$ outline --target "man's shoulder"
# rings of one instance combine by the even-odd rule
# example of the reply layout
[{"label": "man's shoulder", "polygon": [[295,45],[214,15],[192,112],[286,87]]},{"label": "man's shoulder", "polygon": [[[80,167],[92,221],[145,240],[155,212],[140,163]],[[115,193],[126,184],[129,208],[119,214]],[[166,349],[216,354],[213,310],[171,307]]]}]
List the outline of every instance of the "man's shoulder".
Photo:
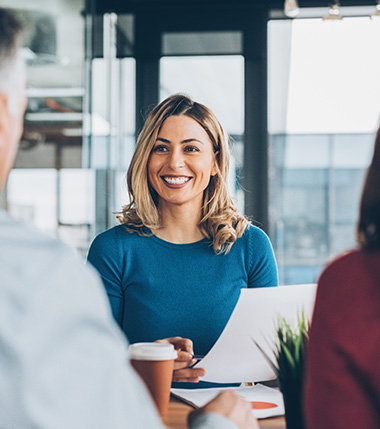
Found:
[{"label": "man's shoulder", "polygon": [[42,233],[33,227],[25,224],[13,218],[4,211],[0,211],[0,235],[1,239],[0,243],[1,247],[7,246],[8,247],[17,246],[21,244],[26,251],[31,249],[27,246],[33,243],[39,247],[46,247],[45,246],[57,248],[59,250],[67,249],[67,247],[57,240]]}]

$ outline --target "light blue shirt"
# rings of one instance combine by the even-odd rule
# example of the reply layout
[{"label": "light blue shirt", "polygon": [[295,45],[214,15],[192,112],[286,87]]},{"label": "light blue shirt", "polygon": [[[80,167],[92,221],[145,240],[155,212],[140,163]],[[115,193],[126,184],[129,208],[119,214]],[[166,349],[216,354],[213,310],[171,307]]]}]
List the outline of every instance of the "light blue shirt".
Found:
[{"label": "light blue shirt", "polygon": [[[5,429],[33,429],[37,428],[60,429],[139,429],[163,427],[144,385],[129,364],[126,339],[114,321],[101,283],[95,273],[84,265],[73,252],[59,242],[45,237],[12,220],[5,212],[0,211],[0,428]],[[193,429],[235,429],[235,425],[223,416],[211,413],[202,416],[194,422]]]}]

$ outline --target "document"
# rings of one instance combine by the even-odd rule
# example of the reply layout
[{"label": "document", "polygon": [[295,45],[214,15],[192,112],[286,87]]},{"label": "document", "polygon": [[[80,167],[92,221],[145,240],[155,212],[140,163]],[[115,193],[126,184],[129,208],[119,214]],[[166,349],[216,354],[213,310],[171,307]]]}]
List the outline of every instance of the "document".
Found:
[{"label": "document", "polygon": [[256,417],[260,419],[265,418],[284,415],[284,405],[282,395],[280,391],[260,384],[254,386],[233,388],[217,388],[195,389],[181,389],[171,388],[171,394],[196,408],[202,407],[208,402],[216,397],[220,393],[225,390],[234,390],[238,395],[252,404],[252,410]]},{"label": "document", "polygon": [[296,326],[297,318],[303,311],[308,319],[311,320],[316,294],[316,284],[309,284],[263,288],[242,289],[238,302],[226,326],[218,340],[206,356],[194,366],[204,368],[207,374],[200,379],[204,381],[223,383],[246,382],[256,382],[274,379],[276,375],[255,342],[274,360],[273,351],[276,343],[276,328],[280,317],[285,318],[290,325]]}]

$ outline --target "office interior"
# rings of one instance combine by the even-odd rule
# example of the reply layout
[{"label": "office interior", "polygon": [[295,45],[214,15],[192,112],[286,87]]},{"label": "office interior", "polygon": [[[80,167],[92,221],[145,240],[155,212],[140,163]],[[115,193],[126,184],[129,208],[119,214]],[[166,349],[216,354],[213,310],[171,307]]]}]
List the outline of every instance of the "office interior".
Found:
[{"label": "office interior", "polygon": [[279,266],[280,284],[315,283],[325,264],[336,255],[356,245],[355,230],[362,182],[372,154],[373,142],[380,118],[380,16],[380,5],[374,0],[341,1],[338,10],[330,7],[338,2],[300,0],[298,15],[284,11],[284,1],[270,0],[131,0],[123,2],[87,0],[1,0],[1,6],[16,9],[28,24],[25,34],[24,50],[28,65],[27,97],[28,107],[25,116],[24,133],[14,168],[5,189],[0,195],[0,205],[17,218],[77,249],[84,257],[94,236],[118,223],[116,214],[128,200],[125,177],[138,133],[151,107],[174,92],[186,93],[213,110],[231,137],[231,167],[229,184],[240,210],[266,231],[271,239]]}]

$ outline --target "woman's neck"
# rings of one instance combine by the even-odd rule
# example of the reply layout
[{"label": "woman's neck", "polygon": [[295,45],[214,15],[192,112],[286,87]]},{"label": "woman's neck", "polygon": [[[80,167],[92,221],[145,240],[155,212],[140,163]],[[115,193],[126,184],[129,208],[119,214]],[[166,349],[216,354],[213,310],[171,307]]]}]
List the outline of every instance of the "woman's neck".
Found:
[{"label": "woman's neck", "polygon": [[173,243],[180,244],[190,243],[199,241],[205,237],[200,230],[198,225],[200,217],[200,209],[195,210],[188,207],[179,205],[177,206],[173,205],[173,206],[167,206],[159,208],[161,220],[162,220],[162,227],[154,233],[160,238]]}]

